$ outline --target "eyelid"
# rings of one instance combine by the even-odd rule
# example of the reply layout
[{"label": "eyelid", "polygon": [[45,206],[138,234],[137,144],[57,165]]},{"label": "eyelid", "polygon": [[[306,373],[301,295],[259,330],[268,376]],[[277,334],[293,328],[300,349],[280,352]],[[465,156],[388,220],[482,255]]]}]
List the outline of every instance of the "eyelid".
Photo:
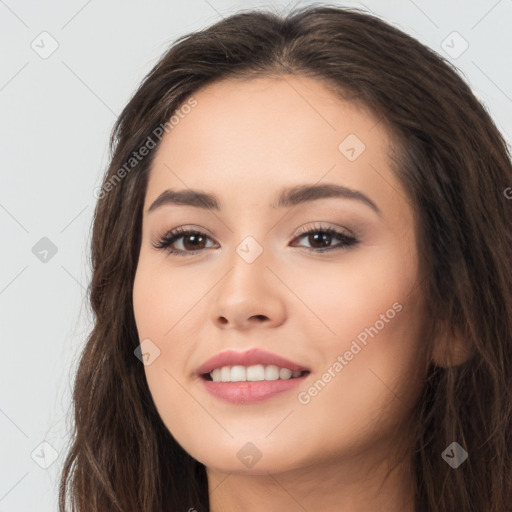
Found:
[{"label": "eyelid", "polygon": [[339,232],[348,238],[354,238],[359,239],[359,234],[343,226],[327,221],[316,221],[312,224],[307,224],[295,230],[291,236],[294,238],[300,236],[313,230],[323,231],[328,230],[334,230]]},{"label": "eyelid", "polygon": [[173,234],[180,233],[197,232],[206,235],[209,239],[215,240],[215,237],[205,228],[196,225],[190,224],[183,224],[185,225],[180,225],[174,228],[165,229],[161,230],[157,230],[152,238],[152,242],[157,243],[165,237],[169,237]]}]

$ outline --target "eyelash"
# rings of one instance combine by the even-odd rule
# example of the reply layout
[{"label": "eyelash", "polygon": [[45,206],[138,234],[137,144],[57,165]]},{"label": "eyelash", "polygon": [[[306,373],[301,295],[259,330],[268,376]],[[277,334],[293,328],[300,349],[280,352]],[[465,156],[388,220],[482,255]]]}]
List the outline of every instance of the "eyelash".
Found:
[{"label": "eyelash", "polygon": [[[319,249],[302,247],[314,253],[321,253],[339,250],[346,250],[360,243],[355,237],[347,235],[337,230],[329,227],[316,226],[312,228],[300,228],[295,239],[304,237],[311,234],[321,233],[330,235],[341,240],[341,245],[324,249]],[[157,249],[164,250],[172,255],[181,256],[188,256],[197,254],[206,249],[201,249],[193,251],[176,250],[169,248],[174,242],[187,235],[199,235],[208,237],[204,232],[182,228],[177,228],[170,231],[160,238],[157,243],[152,245]]]}]

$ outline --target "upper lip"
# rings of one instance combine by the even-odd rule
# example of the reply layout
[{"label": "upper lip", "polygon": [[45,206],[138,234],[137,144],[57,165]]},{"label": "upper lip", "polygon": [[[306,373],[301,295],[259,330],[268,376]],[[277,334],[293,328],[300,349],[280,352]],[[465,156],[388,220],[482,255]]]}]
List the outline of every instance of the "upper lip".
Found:
[{"label": "upper lip", "polygon": [[302,366],[276,354],[260,349],[251,349],[244,352],[240,352],[229,350],[220,353],[207,360],[198,369],[198,375],[209,374],[212,370],[226,366],[236,366],[234,365],[250,366],[259,364],[264,365],[275,365],[281,368],[287,368],[293,371],[309,371],[307,367]]}]

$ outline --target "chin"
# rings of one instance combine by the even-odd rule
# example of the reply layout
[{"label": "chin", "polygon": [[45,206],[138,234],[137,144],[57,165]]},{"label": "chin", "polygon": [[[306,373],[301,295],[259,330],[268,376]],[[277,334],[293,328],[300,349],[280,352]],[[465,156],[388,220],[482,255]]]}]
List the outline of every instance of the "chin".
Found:
[{"label": "chin", "polygon": [[187,451],[190,455],[211,470],[216,472],[258,475],[265,475],[269,473],[281,473],[300,468],[302,462],[297,456],[297,442],[290,446],[285,446],[277,440],[273,443],[268,441],[264,442],[264,435],[261,442],[235,439],[226,444],[220,444],[217,440],[215,449],[200,447]]}]

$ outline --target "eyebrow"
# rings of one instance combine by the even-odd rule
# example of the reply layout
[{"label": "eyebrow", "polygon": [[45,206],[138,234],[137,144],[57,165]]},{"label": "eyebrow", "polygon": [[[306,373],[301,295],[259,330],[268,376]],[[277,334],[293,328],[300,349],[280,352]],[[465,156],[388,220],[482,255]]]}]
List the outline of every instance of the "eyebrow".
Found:
[{"label": "eyebrow", "polygon": [[[316,200],[328,198],[338,198],[355,200],[359,201],[373,209],[378,215],[382,215],[381,211],[378,207],[371,199],[361,192],[347,187],[335,184],[324,184],[320,185],[301,185],[288,188],[282,190],[276,202],[269,205],[273,209],[289,207]],[[191,189],[183,190],[175,190],[167,189],[158,196],[148,209],[147,214],[165,205],[183,205],[190,206],[212,211],[220,211],[220,200],[214,195],[200,191]]]}]

